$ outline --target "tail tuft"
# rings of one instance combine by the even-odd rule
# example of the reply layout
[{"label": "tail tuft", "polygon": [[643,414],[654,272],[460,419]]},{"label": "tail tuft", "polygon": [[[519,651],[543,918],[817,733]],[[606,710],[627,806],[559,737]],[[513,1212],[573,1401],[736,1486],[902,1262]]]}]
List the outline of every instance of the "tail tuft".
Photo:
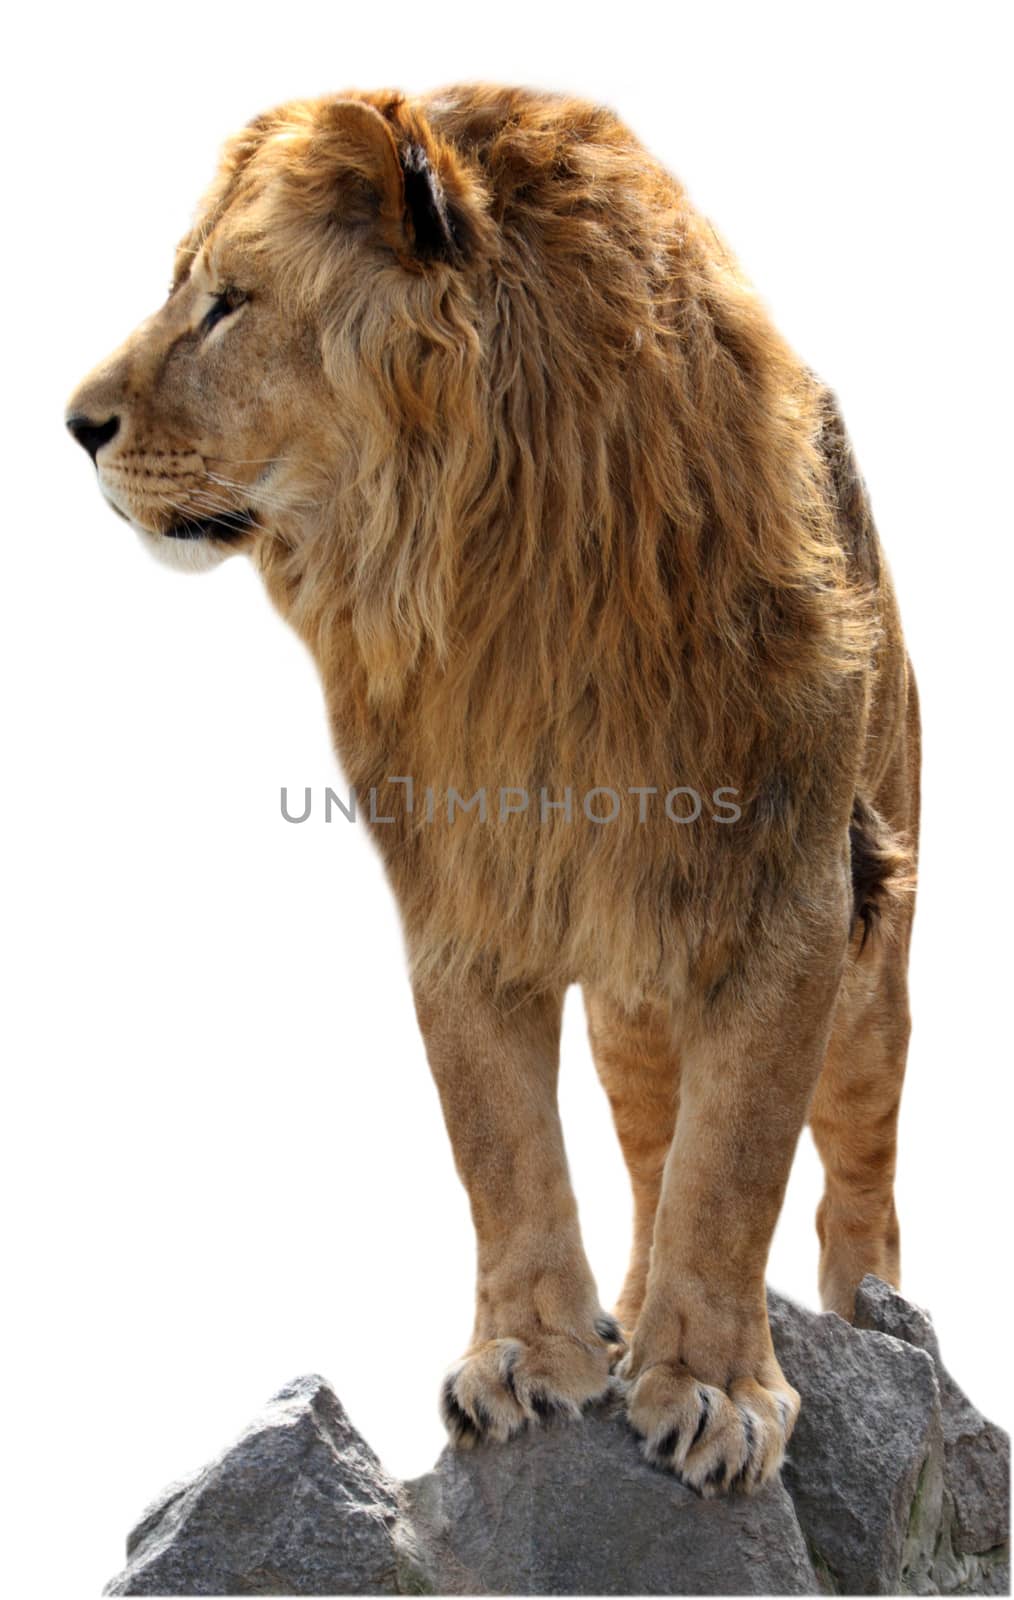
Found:
[{"label": "tail tuft", "polygon": [[895,832],[875,808],[858,793],[854,799],[849,831],[854,907],[854,930],[863,925],[859,950],[861,954],[870,935],[882,924],[883,919],[915,889],[915,863],[912,849],[903,837]]}]

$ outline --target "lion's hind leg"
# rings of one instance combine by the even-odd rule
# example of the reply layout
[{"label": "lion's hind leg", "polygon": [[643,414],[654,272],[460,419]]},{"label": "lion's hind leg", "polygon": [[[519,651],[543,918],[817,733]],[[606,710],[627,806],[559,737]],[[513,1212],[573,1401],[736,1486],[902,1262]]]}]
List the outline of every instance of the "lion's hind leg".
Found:
[{"label": "lion's hind leg", "polygon": [[647,1285],[653,1231],[666,1158],[672,1142],[679,1106],[679,1063],[671,1014],[666,1006],[647,1003],[628,1013],[592,990],[584,991],[591,1047],[596,1069],[609,1099],[619,1140],[631,1180],[634,1208],[633,1237],[630,1261],[615,1312],[624,1334],[629,1337],[635,1329]]},{"label": "lion's hind leg", "polygon": [[811,1130],[825,1169],[825,1190],[816,1215],[820,1248],[819,1287],[823,1306],[851,1321],[856,1288],[864,1275],[871,1272],[896,1287],[900,1284],[900,1238],[894,1199],[897,1126],[910,1030],[907,970],[914,901],[914,857],[918,820],[918,727],[914,688],[910,688],[909,723],[880,797],[898,830],[870,805],[856,799],[851,834],[856,921],[827,1052],[809,1112]]},{"label": "lion's hind leg", "polygon": [[911,906],[894,914],[903,925],[872,936],[862,947],[863,929],[854,934],[850,963],[844,978],[828,1050],[809,1112],[810,1127],[825,1170],[825,1190],[816,1215],[820,1249],[819,1283],[822,1305],[851,1321],[856,1288],[864,1275],[871,1272],[896,1287],[900,1281],[900,1242],[894,1196],[897,1126],[909,1035],[907,980],[908,938]]}]

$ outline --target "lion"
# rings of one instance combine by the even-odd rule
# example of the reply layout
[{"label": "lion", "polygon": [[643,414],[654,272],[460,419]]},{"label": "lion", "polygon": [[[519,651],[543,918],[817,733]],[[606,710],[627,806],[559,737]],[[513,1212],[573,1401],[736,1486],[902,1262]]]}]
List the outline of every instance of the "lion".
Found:
[{"label": "lion", "polygon": [[[468,85],[422,97],[356,92],[281,105],[232,137],[194,225],[177,249],[170,297],[72,396],[67,425],[95,462],[102,493],[160,559],[200,570],[242,552],[319,666],[336,750],[355,794],[372,797],[369,825],[400,908],[418,1019],[477,1236],[476,1311],[471,1340],[442,1385],[442,1416],[458,1445],[504,1440],[550,1416],[573,1417],[615,1387],[648,1459],[705,1495],[754,1490],[777,1473],[800,1406],[775,1357],[766,1313],[765,1266],[797,1141],[808,1120],[827,1174],[818,1216],[821,1302],[846,1318],[864,1273],[899,1284],[899,1232],[893,1196],[897,1122],[909,1028],[906,980],[918,811],[919,724],[915,683],[870,507],[834,397],[790,350],[712,227],[612,111],[568,96]],[[583,987],[592,1049],[633,1184],[631,1263],[613,1314],[604,1310],[582,1245],[556,1100],[563,994]]]}]

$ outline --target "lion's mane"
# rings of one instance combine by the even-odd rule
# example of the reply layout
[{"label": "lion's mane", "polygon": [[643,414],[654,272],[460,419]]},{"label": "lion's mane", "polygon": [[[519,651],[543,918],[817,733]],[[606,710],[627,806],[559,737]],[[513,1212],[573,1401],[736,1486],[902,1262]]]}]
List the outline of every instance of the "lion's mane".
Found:
[{"label": "lion's mane", "polygon": [[[436,174],[451,246],[444,258],[403,260],[391,242],[392,218],[368,199],[373,157],[336,117],[330,146],[327,105],[285,106],[235,139],[207,207],[206,228],[235,195],[255,149],[263,192],[259,249],[321,331],[320,356],[336,399],[313,517],[260,551],[270,591],[320,662],[336,739],[350,778],[361,793],[403,774],[439,793],[514,786],[559,797],[597,787],[735,787],[745,814],[737,827],[642,825],[634,803],[608,828],[554,816],[429,826],[419,810],[375,831],[402,905],[413,966],[430,976],[483,961],[501,982],[558,983],[586,975],[627,1002],[715,947],[716,975],[734,991],[757,941],[775,935],[781,891],[818,825],[847,832],[857,793],[876,790],[875,758],[863,754],[870,706],[889,706],[900,665],[896,649],[873,650],[897,629],[863,493],[831,398],[787,347],[708,222],[611,112],[563,97],[466,87],[414,102],[395,95],[362,96]],[[340,151],[347,227],[329,226],[319,201],[333,176]],[[884,826],[870,804],[863,838]]]}]

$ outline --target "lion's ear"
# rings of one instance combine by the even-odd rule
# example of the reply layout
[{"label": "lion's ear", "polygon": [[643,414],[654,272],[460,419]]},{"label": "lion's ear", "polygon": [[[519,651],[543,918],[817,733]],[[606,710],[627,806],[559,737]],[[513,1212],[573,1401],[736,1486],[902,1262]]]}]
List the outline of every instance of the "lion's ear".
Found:
[{"label": "lion's ear", "polygon": [[404,184],[406,218],[411,228],[416,254],[426,259],[455,259],[458,253],[458,243],[442,185],[434,170],[426,151],[421,144],[407,143],[403,148],[401,156]]},{"label": "lion's ear", "polygon": [[423,137],[412,138],[413,132],[395,123],[366,101],[349,99],[330,102],[322,120],[328,132],[339,138],[343,175],[366,185],[378,201],[377,222],[385,241],[407,265],[439,259],[456,260],[460,251],[442,183]]},{"label": "lion's ear", "polygon": [[[329,206],[337,204],[341,215],[352,221],[366,220],[373,213],[387,242],[397,249],[404,244],[404,180],[396,143],[390,125],[374,107],[361,100],[332,100],[318,111],[316,133],[312,147],[315,158],[328,169],[324,178],[329,188],[334,179],[332,163],[337,166],[338,195],[328,194]],[[357,197],[362,197],[363,211],[356,203]]]}]

